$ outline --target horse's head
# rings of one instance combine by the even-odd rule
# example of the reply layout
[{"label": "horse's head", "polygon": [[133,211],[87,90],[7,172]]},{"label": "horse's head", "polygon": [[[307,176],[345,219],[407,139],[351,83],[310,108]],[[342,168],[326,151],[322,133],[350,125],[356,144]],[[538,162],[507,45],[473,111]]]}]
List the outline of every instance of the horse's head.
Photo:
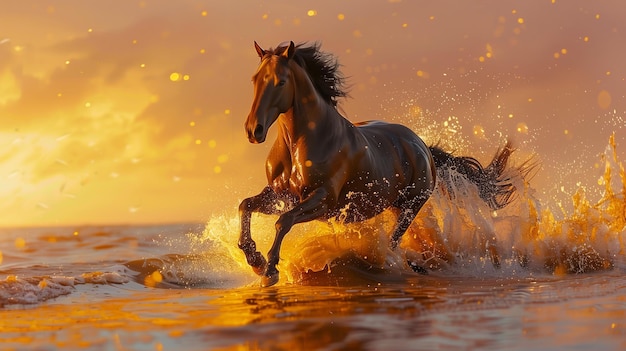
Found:
[{"label": "horse's head", "polygon": [[254,96],[251,110],[245,123],[245,127],[250,143],[262,143],[266,138],[267,133],[270,127],[277,119],[279,115],[286,112],[293,106],[294,92],[293,76],[289,67],[289,60],[292,58],[295,51],[295,44],[292,42],[281,51],[272,52],[264,50],[255,42],[255,48],[262,61],[252,79],[254,87]]}]

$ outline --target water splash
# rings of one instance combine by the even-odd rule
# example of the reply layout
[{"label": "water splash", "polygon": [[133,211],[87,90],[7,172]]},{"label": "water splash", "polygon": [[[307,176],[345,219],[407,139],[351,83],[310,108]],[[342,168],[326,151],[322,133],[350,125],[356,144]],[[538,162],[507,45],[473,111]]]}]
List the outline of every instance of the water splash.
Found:
[{"label": "water splash", "polygon": [[[329,275],[338,272],[357,276],[343,278],[348,280],[374,273],[373,280],[401,276],[413,272],[406,261],[412,262],[436,274],[489,275],[504,276],[538,274],[571,274],[610,269],[623,258],[626,232],[626,174],[622,163],[617,156],[615,140],[612,136],[601,159],[605,164],[605,172],[598,185],[603,187],[603,197],[595,203],[585,197],[585,189],[581,187],[572,197],[574,212],[554,214],[554,209],[544,209],[524,175],[523,167],[511,168],[508,175],[517,189],[517,198],[504,209],[493,211],[480,198],[475,186],[451,169],[438,170],[439,182],[433,194],[402,239],[400,249],[394,252],[388,249],[389,235],[395,223],[395,215],[391,210],[365,222],[352,224],[313,222],[296,225],[284,240],[279,266],[284,282],[311,284],[311,276]],[[220,266],[231,272],[250,271],[241,252],[236,245],[239,228],[238,218],[220,216],[210,219],[200,240],[210,240],[218,245],[217,250],[228,254],[217,258]],[[254,215],[252,221],[252,234],[262,252],[267,252],[274,237],[275,216]]]}]

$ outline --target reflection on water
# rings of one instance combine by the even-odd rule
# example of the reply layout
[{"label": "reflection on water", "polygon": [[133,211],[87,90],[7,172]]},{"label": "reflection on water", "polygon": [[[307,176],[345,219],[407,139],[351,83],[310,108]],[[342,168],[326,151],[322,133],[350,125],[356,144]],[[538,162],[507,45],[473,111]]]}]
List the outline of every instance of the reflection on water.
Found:
[{"label": "reflection on water", "polygon": [[527,278],[413,277],[400,284],[380,284],[332,287],[281,286],[264,289],[254,287],[223,290],[205,289],[146,289],[132,282],[123,289],[107,286],[80,288],[75,297],[39,306],[35,309],[4,309],[1,324],[3,346],[20,348],[26,346],[36,349],[72,349],[85,348],[167,350],[183,343],[186,349],[261,350],[362,349],[372,350],[385,349],[424,350],[445,348],[466,349],[526,349],[531,346],[546,349],[564,349],[571,345],[585,345],[603,349],[618,349],[626,344],[626,283],[620,271],[609,274],[571,276],[565,279],[557,277]]}]

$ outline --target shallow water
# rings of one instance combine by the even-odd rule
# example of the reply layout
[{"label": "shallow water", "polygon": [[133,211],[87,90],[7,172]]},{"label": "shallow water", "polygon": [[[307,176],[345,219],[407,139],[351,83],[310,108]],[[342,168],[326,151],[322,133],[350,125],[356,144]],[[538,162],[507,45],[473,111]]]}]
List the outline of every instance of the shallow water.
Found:
[{"label": "shallow water", "polygon": [[[572,197],[574,212],[560,217],[541,207],[529,185],[517,174],[511,174],[520,195],[505,210],[490,211],[468,184],[451,173],[440,173],[441,180],[448,176],[454,180],[438,187],[394,253],[387,248],[393,213],[385,213],[365,223],[349,225],[315,222],[295,226],[284,242],[279,267],[281,278],[277,286],[262,289],[236,246],[239,225],[235,209],[211,216],[206,224],[184,224],[164,226],[130,226],[0,229],[0,345],[7,350],[132,350],[214,350],[330,350],[535,349],[554,350],[587,349],[620,350],[626,349],[626,216],[626,175],[611,140],[602,159],[606,164],[602,199],[595,202],[586,199],[583,188]],[[271,243],[274,216],[253,216],[252,233],[263,253]],[[428,270],[427,276],[413,272],[407,260]]]},{"label": "shallow water", "polygon": [[[63,228],[4,230],[1,235],[4,260],[0,273],[3,307],[0,322],[2,349],[68,350],[75,349],[116,350],[166,350],[183,347],[187,350],[225,349],[329,350],[352,349],[377,350],[487,349],[623,349],[626,345],[626,282],[624,261],[617,262],[613,269],[596,273],[561,275],[529,272],[461,275],[438,272],[427,275],[373,270],[352,258],[340,259],[330,273],[311,274],[298,284],[283,283],[271,288],[258,288],[256,278],[243,269],[227,274],[228,266],[213,267],[208,256],[201,264],[193,253],[173,257],[170,250],[184,250],[182,243],[203,236],[203,226],[180,225],[147,227]],[[14,285],[17,290],[14,299],[25,298],[21,303],[6,297],[11,281],[27,282],[38,292],[49,290],[48,297]],[[197,267],[185,285],[166,276],[192,266]],[[163,273],[160,283],[149,277],[157,265]],[[22,238],[26,245],[15,250],[14,237]],[[165,244],[170,237],[179,237],[173,244]],[[189,245],[188,252],[207,248],[193,248]]]}]

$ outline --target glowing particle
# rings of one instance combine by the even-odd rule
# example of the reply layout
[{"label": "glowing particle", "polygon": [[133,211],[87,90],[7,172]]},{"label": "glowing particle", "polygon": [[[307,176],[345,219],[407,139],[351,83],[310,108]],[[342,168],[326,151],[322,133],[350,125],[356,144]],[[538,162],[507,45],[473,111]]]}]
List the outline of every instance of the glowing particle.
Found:
[{"label": "glowing particle", "polygon": [[92,28],[88,28],[87,32],[90,33],[94,32],[93,31],[93,29]]},{"label": "glowing particle", "polygon": [[587,36],[583,37],[583,41],[586,42],[590,41],[589,40],[589,38],[590,37]]},{"label": "glowing particle", "polygon": [[516,128],[517,132],[523,134],[527,134],[528,132],[528,127],[525,123],[521,122],[517,124]]},{"label": "glowing particle", "polygon": [[181,74],[177,72],[174,72],[170,74],[169,79],[172,81],[177,81],[181,79]]},{"label": "glowing particle", "polygon": [[609,71],[605,72],[606,77],[607,76],[610,76],[612,74],[610,73],[612,72]]},{"label": "glowing particle", "polygon": [[567,55],[567,49],[563,48],[560,50],[561,54],[565,55],[566,53]]},{"label": "glowing particle", "polygon": [[307,16],[312,17],[317,15],[317,11],[315,10],[308,10],[307,12]]},{"label": "glowing particle", "polygon": [[343,13],[339,13],[337,16],[337,18],[339,21],[343,21],[345,19],[345,15]]},{"label": "glowing particle", "polygon": [[226,154],[222,154],[218,156],[217,161],[218,163],[222,163],[222,164],[227,162],[229,158],[230,157]]},{"label": "glowing particle", "polygon": [[478,59],[479,62],[485,62],[485,57],[484,56],[480,56]]},{"label": "glowing particle", "polygon": [[2,264],[3,258],[2,252],[0,250],[0,264]]},{"label": "glowing particle", "polygon": [[145,63],[141,63],[143,64],[140,64],[140,68],[145,68],[146,67]]},{"label": "glowing particle", "polygon": [[432,16],[429,16],[429,20],[432,20],[430,21],[435,20],[435,16],[434,15],[430,15]]},{"label": "glowing particle", "polygon": [[605,90],[601,90],[598,94],[597,100],[598,104],[601,109],[607,109],[610,107],[612,100],[611,94],[607,91]]},{"label": "glowing particle", "polygon": [[209,13],[205,10],[201,12],[201,16],[206,17],[208,14]]},{"label": "glowing particle", "polygon": [[132,42],[133,46],[134,45],[138,43],[137,39],[133,39]]},{"label": "glowing particle", "polygon": [[195,121],[191,121],[190,123],[189,121],[189,126],[192,127],[194,127],[196,125]]},{"label": "glowing particle", "polygon": [[559,52],[555,52],[553,55],[554,58],[557,59],[560,57],[560,53]]},{"label": "glowing particle", "polygon": [[162,274],[158,271],[154,271],[154,272],[148,275],[144,278],[144,284],[149,287],[153,287],[157,284],[161,282],[162,282],[163,278]]},{"label": "glowing particle", "polygon": [[312,162],[311,160],[306,160],[305,162],[305,166],[307,167],[311,167],[313,163]]},{"label": "glowing particle", "polygon": [[196,139],[195,142],[196,145],[201,145],[202,144],[202,140],[198,139]]},{"label": "glowing particle", "polygon": [[63,94],[59,92],[58,94],[57,92],[57,97],[62,97]]},{"label": "glowing particle", "polygon": [[224,112],[225,115],[230,115],[231,111],[230,109],[225,109]]},{"label": "glowing particle", "polygon": [[426,72],[422,71],[423,70],[418,70],[416,73],[417,76],[422,78],[426,76]]},{"label": "glowing particle", "polygon": [[207,51],[203,48],[204,49],[200,49],[199,52],[201,54],[205,54],[206,52]]},{"label": "glowing particle", "polygon": [[513,118],[514,116],[515,115],[511,113],[509,114],[508,115],[509,118]]},{"label": "glowing particle", "polygon": [[473,128],[473,133],[476,137],[480,138],[484,138],[485,136],[485,132],[483,127],[479,125],[475,125]]},{"label": "glowing particle", "polygon": [[91,103],[90,102],[86,102],[84,106],[87,108],[90,108],[91,107]]},{"label": "glowing particle", "polygon": [[186,74],[184,75],[183,76],[183,80],[188,81],[190,78],[191,77],[187,74]]},{"label": "glowing particle", "polygon": [[39,283],[38,285],[39,289],[43,289],[47,287],[47,281],[44,279],[42,279]]},{"label": "glowing particle", "polygon": [[19,237],[17,238],[16,238],[14,243],[16,248],[20,249],[24,249],[26,246],[26,240],[23,238]]},{"label": "glowing particle", "polygon": [[596,14],[595,17],[595,19],[600,19],[600,14]]},{"label": "glowing particle", "polygon": [[520,24],[524,24],[524,18],[520,17],[517,19],[518,24],[519,23]]},{"label": "glowing particle", "polygon": [[354,30],[353,32],[353,36],[356,38],[361,38],[362,36],[362,35],[361,31],[357,30]]},{"label": "glowing particle", "polygon": [[527,100],[528,102],[532,102],[533,100],[533,98],[528,98]]},{"label": "glowing particle", "polygon": [[408,27],[408,23],[403,23],[402,26],[402,28],[407,28]]},{"label": "glowing particle", "polygon": [[73,234],[74,236],[78,236],[79,234],[79,232],[78,231],[74,231]]},{"label": "glowing particle", "polygon": [[213,139],[212,139],[208,141],[208,146],[211,148],[215,148],[216,146],[216,141]]},{"label": "glowing particle", "polygon": [[274,21],[274,25],[279,26],[283,25],[282,24],[282,20],[280,19],[275,19]]},{"label": "glowing particle", "polygon": [[67,65],[68,65],[72,62],[70,60],[66,60],[65,63]]},{"label": "glowing particle", "polygon": [[263,14],[262,17],[263,20],[266,20],[268,18],[268,14]]},{"label": "glowing particle", "polygon": [[217,174],[221,173],[222,169],[221,166],[217,165],[215,166],[214,166],[213,170],[215,174]]},{"label": "glowing particle", "polygon": [[422,116],[422,114],[423,112],[421,107],[419,106],[411,106],[409,109],[409,113],[413,116]]},{"label": "glowing particle", "polygon": [[151,275],[153,280],[158,283],[159,282],[161,282],[163,278],[161,273],[158,271],[154,271]]}]

